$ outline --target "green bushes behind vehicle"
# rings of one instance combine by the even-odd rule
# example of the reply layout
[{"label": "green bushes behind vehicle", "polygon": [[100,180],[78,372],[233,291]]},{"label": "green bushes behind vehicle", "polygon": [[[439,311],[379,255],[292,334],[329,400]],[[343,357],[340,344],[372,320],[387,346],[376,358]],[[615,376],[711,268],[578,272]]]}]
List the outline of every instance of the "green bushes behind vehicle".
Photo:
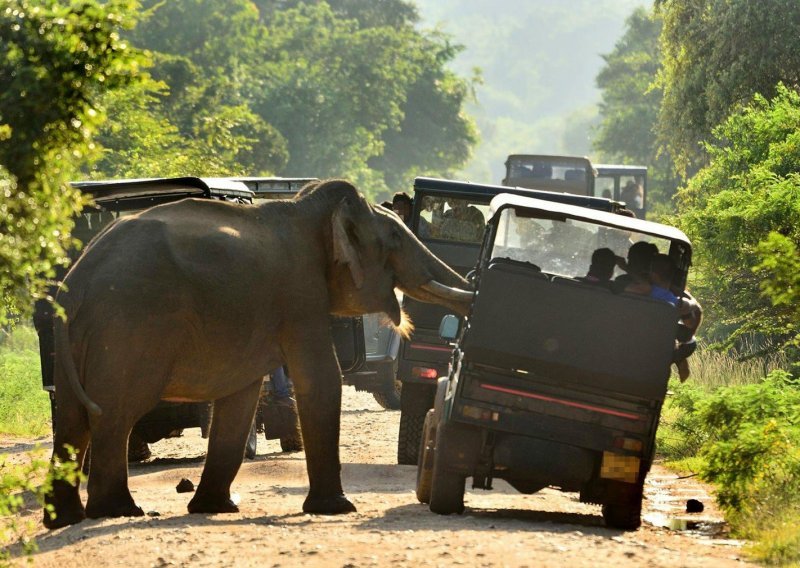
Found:
[{"label": "green bushes behind vehicle", "polygon": [[0,342],[0,433],[22,436],[43,436],[50,433],[50,407],[47,393],[42,390],[37,335],[31,326],[18,326],[12,331],[4,334]]},{"label": "green bushes behind vehicle", "polygon": [[[768,368],[777,362],[741,362],[735,378],[720,373],[715,377],[696,377],[682,384],[674,382],[663,413],[658,439],[659,451],[667,460],[695,470],[703,480],[714,483],[716,497],[736,535],[754,541],[749,550],[756,560],[772,564],[800,562],[800,418],[800,382],[785,371]],[[708,358],[716,359],[722,370],[729,364],[717,353],[699,352],[698,365],[708,364]]]}]

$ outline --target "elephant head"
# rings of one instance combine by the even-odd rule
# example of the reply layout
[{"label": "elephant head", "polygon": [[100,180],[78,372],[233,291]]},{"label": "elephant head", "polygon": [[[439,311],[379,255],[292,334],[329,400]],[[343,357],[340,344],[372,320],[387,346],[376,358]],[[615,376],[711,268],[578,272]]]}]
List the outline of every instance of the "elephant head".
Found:
[{"label": "elephant head", "polygon": [[332,312],[341,315],[355,315],[374,312],[384,312],[405,336],[410,330],[410,324],[399,306],[395,289],[418,300],[443,305],[462,315],[467,313],[473,295],[465,280],[430,252],[407,227],[396,214],[382,207],[368,204],[352,185],[342,180],[328,180],[306,187],[296,199],[319,199],[328,202],[331,209],[329,231],[325,230],[330,250],[330,269],[336,276],[328,280]]}]

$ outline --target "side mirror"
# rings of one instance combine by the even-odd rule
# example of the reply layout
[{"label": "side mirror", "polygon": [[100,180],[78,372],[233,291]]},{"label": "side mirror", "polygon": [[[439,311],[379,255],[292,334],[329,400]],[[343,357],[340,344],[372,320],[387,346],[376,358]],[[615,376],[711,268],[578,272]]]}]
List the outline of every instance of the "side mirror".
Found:
[{"label": "side mirror", "polygon": [[441,339],[449,342],[454,341],[458,337],[460,324],[460,318],[453,314],[444,315],[439,327],[439,335]]}]

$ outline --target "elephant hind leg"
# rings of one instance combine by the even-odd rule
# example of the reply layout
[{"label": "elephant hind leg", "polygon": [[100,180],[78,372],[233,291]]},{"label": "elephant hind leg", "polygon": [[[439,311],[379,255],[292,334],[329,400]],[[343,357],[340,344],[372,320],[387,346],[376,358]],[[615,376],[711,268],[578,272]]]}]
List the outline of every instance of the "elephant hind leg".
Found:
[{"label": "elephant hind leg", "polygon": [[127,443],[131,428],[127,419],[120,417],[115,419],[101,417],[94,426],[92,438],[92,459],[87,490],[88,494],[86,513],[89,518],[143,516],[144,512],[134,501],[128,488],[127,465]]},{"label": "elephant hind leg", "polygon": [[[58,462],[63,463],[74,462],[78,472],[85,458],[89,441],[89,432],[88,417],[85,410],[67,387],[56,392],[56,412],[54,416],[54,443],[51,461],[51,475],[56,476],[59,469],[55,466]],[[85,511],[79,495],[79,482],[71,483],[57,478],[53,480],[52,491],[45,496],[45,507],[43,521],[44,526],[50,530],[78,523],[85,518]]]},{"label": "elephant hind leg", "polygon": [[188,512],[193,513],[223,513],[238,512],[238,507],[230,500],[230,487],[244,458],[245,447],[255,413],[262,382],[261,378],[237,392],[214,402],[213,416],[209,439],[209,447],[200,483],[194,496],[188,505]]}]

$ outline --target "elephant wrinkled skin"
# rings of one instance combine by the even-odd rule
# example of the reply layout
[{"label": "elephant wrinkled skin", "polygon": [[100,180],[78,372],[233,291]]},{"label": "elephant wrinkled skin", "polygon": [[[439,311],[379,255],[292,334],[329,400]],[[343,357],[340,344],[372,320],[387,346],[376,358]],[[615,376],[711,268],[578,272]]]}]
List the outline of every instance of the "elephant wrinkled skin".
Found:
[{"label": "elephant wrinkled skin", "polygon": [[329,316],[384,312],[401,331],[408,331],[394,288],[419,300],[438,303],[464,314],[470,297],[465,281],[429,252],[393,213],[367,203],[352,185],[343,180],[327,180],[306,186],[295,199],[248,205],[193,199],[162,205],[114,222],[92,241],[67,276],[56,300],[65,308],[66,319],[56,321],[56,401],[58,409],[53,460],[70,460],[65,444],[75,447],[80,464],[91,441],[92,454],[85,510],[77,487],[58,481],[46,501],[54,507],[55,518],[45,514],[45,525],[54,528],[97,517],[143,515],[128,490],[126,444],[133,424],[160,400],[216,401],[208,451],[199,487],[187,507],[191,513],[236,512],[229,488],[240,467],[264,372],[286,363],[292,369],[307,460],[309,492],[302,508],[307,513],[334,514],[356,511],[342,491],[338,442],[341,401],[341,376],[330,333]]}]

